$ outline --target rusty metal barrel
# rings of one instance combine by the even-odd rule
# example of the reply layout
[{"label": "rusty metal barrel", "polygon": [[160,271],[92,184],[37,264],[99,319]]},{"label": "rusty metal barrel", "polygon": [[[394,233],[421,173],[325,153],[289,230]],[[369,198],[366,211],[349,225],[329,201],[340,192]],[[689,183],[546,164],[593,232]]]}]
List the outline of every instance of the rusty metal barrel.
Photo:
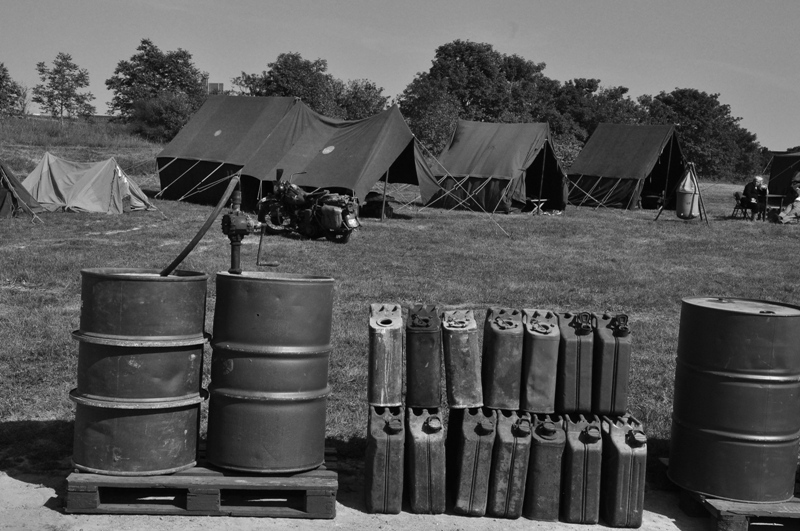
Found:
[{"label": "rusty metal barrel", "polygon": [[206,459],[214,465],[235,470],[263,473],[285,473],[312,469],[323,464],[324,456],[329,359],[330,355],[334,279],[328,277],[258,272],[231,273],[219,272],[216,277],[216,297],[212,343],[212,360]]},{"label": "rusty metal barrel", "polygon": [[70,399],[76,403],[73,463],[77,469],[100,474],[135,476],[165,474],[189,468],[196,464],[197,440],[200,415],[203,346],[206,341],[204,333],[205,305],[208,274],[179,270],[163,278],[156,269],[99,268],[82,270],[82,302],[79,329],[71,335],[79,342],[77,388],[71,391]]},{"label": "rusty metal barrel", "polygon": [[669,468],[668,474],[676,484],[688,490],[719,498],[751,502],[782,502],[792,498],[800,437],[800,307],[757,300],[693,297],[682,301],[678,343]]}]

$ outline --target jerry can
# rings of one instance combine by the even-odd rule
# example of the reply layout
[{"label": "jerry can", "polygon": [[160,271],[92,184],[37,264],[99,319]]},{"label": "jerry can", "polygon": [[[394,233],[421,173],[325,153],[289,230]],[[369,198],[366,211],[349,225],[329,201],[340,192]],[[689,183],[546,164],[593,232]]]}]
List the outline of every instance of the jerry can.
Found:
[{"label": "jerry can", "polygon": [[617,527],[639,528],[642,524],[643,514],[647,452],[647,439],[640,422],[631,416],[602,417],[602,435],[603,443],[602,462],[601,515],[608,526]]},{"label": "jerry can", "polygon": [[484,329],[482,370],[483,401],[485,406],[496,409],[518,410],[520,406],[520,383],[521,379],[523,332],[521,314],[520,310],[500,308],[490,308],[487,312]]},{"label": "jerry can", "polygon": [[370,406],[369,411],[367,442],[365,461],[365,499],[367,513],[397,514],[401,512],[403,495],[404,455],[405,437],[404,412],[402,407],[392,407]]},{"label": "jerry can", "polygon": [[441,404],[441,395],[440,390],[442,370],[441,327],[441,321],[436,306],[417,304],[410,309],[406,328],[406,359],[407,375],[406,406],[414,408],[439,408]]},{"label": "jerry can", "polygon": [[403,328],[402,309],[399,304],[371,304],[369,320],[369,360],[368,383],[368,404],[375,406],[385,406],[389,407],[402,406],[403,336]]},{"label": "jerry can", "polygon": [[570,415],[565,418],[566,442],[563,460],[561,510],[561,519],[567,523],[598,524],[599,516],[602,445],[600,421],[596,416]]},{"label": "jerry can", "polygon": [[451,488],[455,498],[453,511],[458,514],[472,516],[482,516],[486,513],[493,446],[495,442],[496,427],[495,412],[487,408],[471,408],[469,409],[451,410],[449,429],[454,442],[451,446],[454,450],[448,456],[448,461],[452,463],[449,467],[453,477]]},{"label": "jerry can", "polygon": [[492,465],[489,484],[488,514],[497,517],[515,519],[520,517],[523,509],[531,443],[531,417],[529,413],[504,410],[497,410],[496,436],[493,450]]},{"label": "jerry can", "polygon": [[411,511],[417,514],[440,514],[444,512],[446,500],[445,471],[445,449],[444,428],[439,409],[407,408],[406,484]]},{"label": "jerry can", "polygon": [[608,315],[595,316],[596,327],[594,331],[594,349],[592,395],[592,412],[597,415],[623,415],[627,410],[631,353],[631,336],[628,324],[628,316],[624,314]]},{"label": "jerry can", "polygon": [[566,441],[566,435],[561,417],[556,415],[534,415],[534,425],[531,440],[531,447],[523,510],[523,515],[529,519],[545,521],[557,521],[559,517],[559,504],[561,493],[562,469],[562,462]]},{"label": "jerry can", "polygon": [[594,327],[592,314],[586,312],[574,313],[557,313],[560,334],[559,353],[557,374],[555,407],[556,413],[562,414],[571,413],[590,413],[592,404],[593,334]]},{"label": "jerry can", "polygon": [[522,318],[523,324],[523,352],[521,390],[521,409],[532,413],[549,414],[554,413],[555,409],[556,377],[558,364],[560,337],[558,322],[558,316],[553,312],[546,310],[524,309]]},{"label": "jerry can", "polygon": [[450,408],[473,408],[483,406],[483,394],[481,382],[481,359],[477,326],[472,310],[450,310],[444,312],[442,316],[442,336],[446,381],[446,388],[448,401]]}]

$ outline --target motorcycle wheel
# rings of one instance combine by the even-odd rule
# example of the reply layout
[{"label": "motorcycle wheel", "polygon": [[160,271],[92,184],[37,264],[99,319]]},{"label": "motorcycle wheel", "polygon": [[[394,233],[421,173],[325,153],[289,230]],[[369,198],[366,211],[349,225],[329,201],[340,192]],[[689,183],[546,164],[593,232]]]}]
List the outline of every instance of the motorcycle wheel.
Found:
[{"label": "motorcycle wheel", "polygon": [[344,233],[332,233],[330,232],[325,235],[326,239],[334,243],[338,243],[343,244],[347,243],[350,239],[352,235],[352,231]]},{"label": "motorcycle wheel", "polygon": [[284,233],[290,230],[289,226],[290,222],[289,218],[284,214],[283,209],[278,203],[268,208],[264,221],[264,229],[266,233],[275,235]]}]

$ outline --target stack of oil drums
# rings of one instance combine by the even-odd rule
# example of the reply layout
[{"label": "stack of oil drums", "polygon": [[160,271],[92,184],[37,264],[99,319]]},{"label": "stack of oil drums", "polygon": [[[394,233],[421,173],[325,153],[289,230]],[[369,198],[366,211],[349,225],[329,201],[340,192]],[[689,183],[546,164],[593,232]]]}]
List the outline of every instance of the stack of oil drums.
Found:
[{"label": "stack of oil drums", "polygon": [[[82,271],[82,303],[80,329],[72,334],[79,342],[78,385],[69,397],[77,403],[73,460],[75,467],[88,472],[113,475],[161,475],[186,469],[196,465],[200,412],[207,274],[179,270],[162,278],[157,270],[127,269],[92,269]],[[207,462],[225,468],[253,473],[282,474],[313,469],[324,463],[326,412],[334,279],[325,277],[253,272],[238,274],[217,273],[207,446]]]},{"label": "stack of oil drums", "polygon": [[[436,307],[420,305],[409,308],[405,328],[402,309],[397,303],[371,305],[368,401],[370,405],[365,491],[368,512],[399,513],[402,507],[404,485],[411,512],[428,513],[445,511],[444,492],[450,492],[455,514],[572,522],[591,524],[601,519],[615,527],[640,527],[642,520],[646,454],[646,440],[641,423],[626,413],[632,341],[626,314],[559,313],[538,309],[489,308],[486,313],[481,346],[478,325],[472,310],[447,310],[437,315]],[[442,425],[440,390],[442,358],[449,409],[446,430]],[[406,393],[403,405],[403,344],[406,348]],[[420,454],[428,459],[420,468]]]},{"label": "stack of oil drums", "polygon": [[87,472],[112,475],[159,475],[190,468],[196,464],[197,441],[200,417],[201,389],[206,289],[208,276],[202,272],[180,271],[162,278],[155,269],[83,269],[80,329],[72,333],[78,343],[78,385],[69,395],[76,404],[73,463],[76,468]]}]

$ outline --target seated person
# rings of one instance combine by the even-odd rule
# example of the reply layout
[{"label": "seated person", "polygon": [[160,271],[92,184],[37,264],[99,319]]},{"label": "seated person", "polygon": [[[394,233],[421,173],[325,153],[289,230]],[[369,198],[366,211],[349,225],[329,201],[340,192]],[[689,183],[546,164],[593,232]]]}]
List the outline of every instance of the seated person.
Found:
[{"label": "seated person", "polygon": [[788,223],[797,220],[800,216],[800,182],[794,182],[788,197],[791,201],[778,216],[778,223]]},{"label": "seated person", "polygon": [[756,175],[753,180],[745,185],[741,201],[741,205],[743,209],[752,211],[750,219],[753,220],[757,213],[760,220],[766,207],[766,198],[768,191],[766,186],[763,181],[763,177]]}]

